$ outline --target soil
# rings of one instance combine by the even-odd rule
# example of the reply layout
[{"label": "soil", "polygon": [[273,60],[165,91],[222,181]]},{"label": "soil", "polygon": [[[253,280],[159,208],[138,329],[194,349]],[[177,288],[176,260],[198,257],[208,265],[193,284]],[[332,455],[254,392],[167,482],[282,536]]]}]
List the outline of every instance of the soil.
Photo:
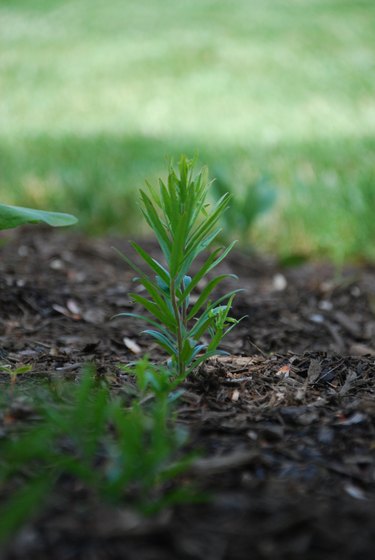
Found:
[{"label": "soil", "polygon": [[[154,518],[144,519],[125,508],[114,508],[57,491],[53,502],[23,528],[1,555],[5,560],[36,559],[222,560],[229,559],[374,559],[375,553],[375,268],[368,265],[349,266],[340,272],[327,263],[307,263],[294,268],[281,268],[274,259],[232,252],[222,269],[237,274],[240,280],[227,283],[222,289],[245,288],[234,301],[233,316],[246,317],[222,345],[231,355],[212,359],[187,381],[178,406],[178,421],[190,429],[190,447],[200,450],[200,458],[193,463],[189,477],[212,497],[206,503],[183,505],[165,510]],[[141,334],[142,324],[130,318],[110,318],[132,307],[128,294],[134,275],[111,247],[128,252],[126,239],[92,239],[79,234],[30,227],[3,234],[0,267],[1,334],[0,343],[2,360],[14,366],[30,364],[33,370],[17,382],[31,386],[46,377],[78,379],[83,363],[95,363],[98,373],[122,384],[124,377],[117,365],[131,361],[147,352],[154,360],[162,359],[154,343]],[[1,374],[0,388],[10,385],[8,376]],[[0,431],[6,437],[5,417],[0,415]],[[153,250],[151,242],[144,243],[148,250]],[[28,421],[20,414],[19,423]]]}]

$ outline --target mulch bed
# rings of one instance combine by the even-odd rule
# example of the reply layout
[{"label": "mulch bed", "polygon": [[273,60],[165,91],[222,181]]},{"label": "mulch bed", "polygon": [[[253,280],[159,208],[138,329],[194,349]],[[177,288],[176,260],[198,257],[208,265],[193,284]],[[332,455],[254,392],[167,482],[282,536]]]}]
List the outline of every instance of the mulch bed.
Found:
[{"label": "mulch bed", "polygon": [[[222,345],[231,356],[212,359],[187,381],[178,409],[178,420],[190,429],[192,449],[199,449],[201,458],[195,461],[188,476],[212,497],[207,503],[174,507],[149,520],[137,516],[134,512],[76,498],[68,492],[58,495],[47,509],[21,531],[1,557],[5,559],[128,559],[133,560],[318,559],[371,559],[375,553],[375,268],[366,265],[347,267],[342,273],[327,263],[307,264],[288,269],[279,268],[274,260],[237,252],[229,256],[222,270],[236,273],[240,280],[223,288],[242,287],[245,291],[237,296],[233,311],[235,317],[247,316]],[[132,307],[128,295],[134,275],[111,247],[127,250],[126,239],[91,239],[75,233],[29,228],[5,234],[1,250],[0,275],[0,344],[2,359],[13,365],[30,364],[33,370],[18,382],[32,387],[42,378],[78,379],[83,363],[94,363],[99,374],[121,383],[127,381],[117,364],[129,362],[146,352],[154,359],[162,358],[153,342],[139,334],[143,325],[129,318],[109,318]],[[0,434],[5,438],[7,429],[0,414]],[[10,382],[4,374],[0,380],[0,390]],[[19,423],[28,420],[20,414]],[[152,243],[143,243],[152,251]]]}]

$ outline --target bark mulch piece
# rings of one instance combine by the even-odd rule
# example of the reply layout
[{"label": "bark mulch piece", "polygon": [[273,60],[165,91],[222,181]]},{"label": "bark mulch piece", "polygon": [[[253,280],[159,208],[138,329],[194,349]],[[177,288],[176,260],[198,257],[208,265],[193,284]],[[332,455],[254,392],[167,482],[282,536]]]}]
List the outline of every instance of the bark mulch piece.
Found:
[{"label": "bark mulch piece", "polygon": [[[100,503],[76,487],[58,488],[44,512],[22,529],[1,557],[5,560],[84,559],[176,560],[275,559],[369,559],[375,556],[375,273],[373,266],[349,267],[340,273],[327,263],[308,264],[284,270],[270,259],[235,253],[223,265],[223,271],[235,272],[239,277],[238,286],[246,290],[237,296],[233,312],[236,317],[247,316],[222,345],[232,355],[209,360],[185,384],[185,391],[178,405],[178,421],[191,431],[190,448],[201,452],[185,476],[212,498],[204,503],[172,507],[146,520],[127,507],[116,508]],[[0,263],[0,337],[1,359],[11,365],[32,365],[32,371],[19,378],[19,383],[30,389],[44,379],[76,379],[85,363],[94,363],[99,373],[108,377],[114,388],[130,382],[118,367],[147,352],[154,359],[162,358],[154,344],[139,334],[143,325],[129,318],[109,318],[131,307],[128,295],[134,275],[110,247],[126,250],[126,241],[119,239],[89,239],[79,234],[27,228],[4,235]],[[33,412],[21,401],[12,412],[19,422],[27,422]],[[6,374],[0,378],[0,389],[10,384]],[[0,431],[5,438],[7,426],[0,424]]]}]

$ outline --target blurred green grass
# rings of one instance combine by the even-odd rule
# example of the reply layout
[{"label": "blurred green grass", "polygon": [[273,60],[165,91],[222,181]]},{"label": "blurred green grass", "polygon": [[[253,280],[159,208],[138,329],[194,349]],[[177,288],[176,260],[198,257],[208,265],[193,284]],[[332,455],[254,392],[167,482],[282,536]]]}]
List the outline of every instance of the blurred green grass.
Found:
[{"label": "blurred green grass", "polygon": [[201,161],[209,165],[213,175],[218,167],[233,179],[233,188],[250,184],[266,174],[279,189],[278,205],[271,214],[258,222],[251,242],[284,256],[291,254],[324,255],[339,261],[354,257],[375,259],[375,219],[375,67],[375,3],[371,0],[258,0],[193,0],[189,2],[102,0],[0,0],[0,193],[2,201],[76,213],[83,227],[92,232],[136,230],[140,222],[136,207],[136,191],[144,182],[165,174],[166,158],[178,159],[179,153],[198,154]]}]

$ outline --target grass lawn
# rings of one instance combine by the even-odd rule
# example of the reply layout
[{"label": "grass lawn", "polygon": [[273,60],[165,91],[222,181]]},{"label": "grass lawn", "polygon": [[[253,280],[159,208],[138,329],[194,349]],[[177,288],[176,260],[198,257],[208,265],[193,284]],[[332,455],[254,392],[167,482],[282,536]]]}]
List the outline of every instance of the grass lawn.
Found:
[{"label": "grass lawn", "polygon": [[79,216],[81,225],[91,232],[134,230],[138,223],[135,192],[147,176],[151,181],[165,170],[165,159],[185,152],[208,164],[214,176],[218,171],[231,179],[234,189],[247,188],[265,175],[280,191],[274,211],[256,224],[251,242],[285,256],[289,254],[327,255],[338,260],[355,256],[375,259],[375,133],[375,33],[375,5],[372,0],[236,0],[193,0],[189,2],[101,0],[0,0],[0,192],[2,201],[72,212]]}]

